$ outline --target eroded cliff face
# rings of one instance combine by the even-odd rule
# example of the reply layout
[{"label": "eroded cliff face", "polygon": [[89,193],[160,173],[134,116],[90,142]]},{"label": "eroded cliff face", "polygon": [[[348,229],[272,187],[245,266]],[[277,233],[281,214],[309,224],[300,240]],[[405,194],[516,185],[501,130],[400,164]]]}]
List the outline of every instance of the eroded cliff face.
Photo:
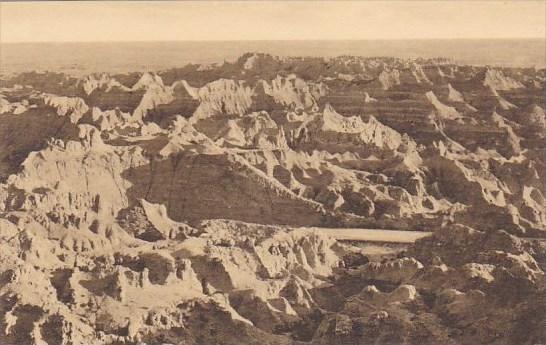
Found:
[{"label": "eroded cliff face", "polygon": [[[187,67],[158,73],[119,75],[98,74],[79,79],[54,73],[25,73],[0,82],[0,344],[131,344],[144,343],[233,344],[391,344],[536,344],[544,338],[544,241],[544,71],[459,66],[444,61],[358,58],[279,58],[261,54],[247,54],[232,64]],[[430,231],[434,234],[400,251],[389,247],[353,246],[339,242],[310,227],[359,227]]]}]

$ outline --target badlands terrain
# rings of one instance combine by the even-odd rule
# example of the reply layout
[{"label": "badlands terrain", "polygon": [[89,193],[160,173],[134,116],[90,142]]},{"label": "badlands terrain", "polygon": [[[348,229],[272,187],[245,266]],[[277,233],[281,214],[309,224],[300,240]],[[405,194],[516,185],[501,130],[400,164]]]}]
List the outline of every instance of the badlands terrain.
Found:
[{"label": "badlands terrain", "polygon": [[[283,58],[260,54],[245,54],[233,63],[187,66],[155,73],[95,74],[82,78],[54,72],[28,72],[0,78],[0,345],[243,344],[412,344],[419,345],[494,344],[504,345],[545,344],[546,299],[544,273],[546,256],[544,198],[545,69],[458,65],[448,60],[344,57],[330,58]],[[390,233],[370,229],[398,230]]]}]

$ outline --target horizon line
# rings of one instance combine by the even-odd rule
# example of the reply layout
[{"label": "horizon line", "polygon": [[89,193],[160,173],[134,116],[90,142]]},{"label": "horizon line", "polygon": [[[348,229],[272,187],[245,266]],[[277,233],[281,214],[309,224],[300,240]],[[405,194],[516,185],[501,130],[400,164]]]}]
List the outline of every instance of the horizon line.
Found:
[{"label": "horizon line", "polygon": [[86,40],[78,41],[70,40],[48,41],[0,41],[0,44],[18,44],[57,43],[143,43],[166,42],[241,42],[294,42],[317,41],[327,42],[346,41],[351,41],[355,42],[362,41],[416,41],[439,40],[452,40],[456,41],[471,40],[542,40],[546,44],[546,37],[497,37],[491,38],[483,37],[461,38],[454,38],[439,37],[435,38],[354,38],[324,39],[314,38],[308,39],[304,38],[298,39],[222,39],[200,40],[189,39],[185,40]]}]

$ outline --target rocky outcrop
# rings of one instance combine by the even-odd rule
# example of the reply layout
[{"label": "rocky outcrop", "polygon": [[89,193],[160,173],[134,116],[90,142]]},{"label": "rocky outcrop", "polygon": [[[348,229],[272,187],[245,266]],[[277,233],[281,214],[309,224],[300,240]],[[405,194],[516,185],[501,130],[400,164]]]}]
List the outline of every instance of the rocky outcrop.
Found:
[{"label": "rocky outcrop", "polygon": [[249,114],[243,118],[232,120],[227,120],[225,127],[220,130],[216,135],[211,135],[212,138],[216,139],[217,144],[221,146],[236,147],[251,149],[283,149],[288,147],[284,132],[271,118],[266,111],[261,112],[256,112]]},{"label": "rocky outcrop", "polygon": [[431,90],[425,94],[427,98],[434,108],[436,112],[437,117],[441,119],[454,120],[461,120],[462,116],[454,107],[448,106],[440,102],[436,96]]},{"label": "rocky outcrop", "polygon": [[[341,144],[346,147],[352,145],[365,145],[379,149],[396,150],[402,143],[402,136],[394,130],[382,124],[373,117],[370,117],[366,123],[359,117],[345,117],[337,113],[328,103],[325,107],[322,113],[312,116],[304,122],[296,131],[296,140],[300,143],[305,143],[319,149],[323,149],[332,152],[336,152],[335,146],[329,146],[329,144],[334,144],[339,141],[339,136],[343,137]],[[363,150],[366,146],[361,146]]]},{"label": "rocky outcrop", "polygon": [[391,71],[389,70],[385,70],[380,73],[378,77],[378,79],[383,90],[388,90],[392,88],[393,86],[400,85],[400,75],[399,70],[395,69]]},{"label": "rocky outcrop", "polygon": [[198,98],[201,102],[193,115],[194,122],[195,121],[219,114],[237,115],[242,116],[250,109],[252,101],[252,88],[246,85],[242,82],[237,82],[233,80],[220,79],[206,85],[198,90]]},{"label": "rocky outcrop", "polygon": [[453,88],[451,84],[448,84],[448,100],[452,101],[453,102],[464,102],[464,100],[463,96],[460,92]]},{"label": "rocky outcrop", "polygon": [[72,123],[77,123],[82,117],[89,109],[84,100],[80,98],[76,97],[66,97],[46,94],[42,96],[45,104],[54,108],[59,116],[65,116],[69,117]]},{"label": "rocky outcrop", "polygon": [[119,82],[106,73],[103,73],[98,75],[90,75],[84,78],[81,83],[83,89],[87,95],[91,94],[96,90],[102,90],[108,92],[114,88],[120,89],[124,91],[128,91],[131,89],[124,85]]},{"label": "rocky outcrop", "polygon": [[0,94],[0,115],[6,113],[10,113],[16,115],[26,112],[28,110],[29,104],[28,100],[24,100],[20,102],[16,102],[12,103],[7,100],[4,96]]},{"label": "rocky outcrop", "polygon": [[91,111],[91,115],[89,121],[102,131],[107,131],[122,127],[130,120],[131,116],[129,113],[125,113],[117,109],[103,111],[97,107],[93,107]]},{"label": "rocky outcrop", "polygon": [[278,76],[269,83],[263,81],[263,86],[265,93],[271,96],[276,102],[286,106],[290,106],[305,109],[316,107],[318,99],[326,94],[326,87],[322,84],[308,83],[294,75],[290,75],[285,78]]},{"label": "rocky outcrop", "polygon": [[520,88],[524,87],[522,83],[504,75],[504,73],[500,70],[488,68],[483,74],[483,81],[483,85],[491,88],[497,90],[508,90]]},{"label": "rocky outcrop", "polygon": [[512,155],[517,155],[521,152],[521,148],[520,144],[521,138],[515,133],[513,128],[514,124],[509,124],[507,119],[506,119],[497,113],[495,111],[491,116],[494,123],[501,129],[506,131],[508,138],[508,142],[512,151]]},{"label": "rocky outcrop", "polygon": [[51,142],[44,150],[31,153],[23,163],[21,172],[8,178],[3,201],[4,211],[25,211],[30,212],[35,209],[51,214],[55,221],[62,222],[66,218],[67,222],[78,226],[86,223],[90,226],[96,218],[106,222],[116,216],[117,212],[128,205],[127,192],[128,184],[120,175],[133,165],[144,164],[145,159],[138,150],[124,150],[118,151],[102,142],[99,130],[89,125],[80,125],[80,134],[81,142],[56,140]]}]

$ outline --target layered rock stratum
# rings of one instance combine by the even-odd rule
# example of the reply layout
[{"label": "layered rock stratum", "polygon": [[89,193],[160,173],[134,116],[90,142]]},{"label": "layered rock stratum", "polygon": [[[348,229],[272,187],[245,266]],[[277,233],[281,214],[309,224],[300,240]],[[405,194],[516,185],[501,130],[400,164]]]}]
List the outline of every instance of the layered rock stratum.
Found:
[{"label": "layered rock stratum", "polygon": [[[1,345],[236,344],[544,344],[545,315],[544,106],[545,69],[465,66],[442,60],[350,57],[324,58],[285,58],[249,53],[232,62],[207,66],[193,65],[154,73],[96,74],[81,78],[54,72],[29,72],[2,78],[0,84],[0,337]],[[414,242],[402,245],[344,242],[322,232],[320,228],[388,229],[432,233]]]}]

